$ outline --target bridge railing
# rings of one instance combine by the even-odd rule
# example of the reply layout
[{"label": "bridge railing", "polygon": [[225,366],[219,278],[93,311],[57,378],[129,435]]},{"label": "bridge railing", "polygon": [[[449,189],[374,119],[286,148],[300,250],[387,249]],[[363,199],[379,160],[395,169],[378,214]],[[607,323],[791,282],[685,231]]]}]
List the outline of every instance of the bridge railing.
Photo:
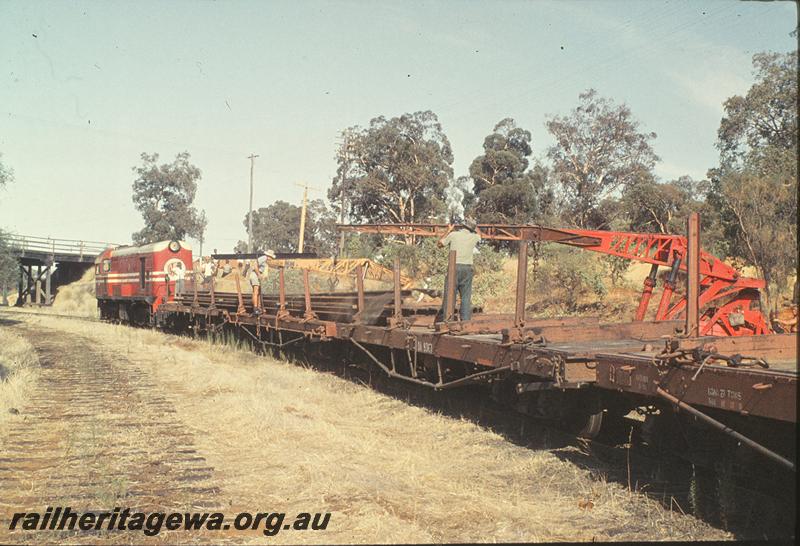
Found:
[{"label": "bridge railing", "polygon": [[109,247],[115,247],[119,244],[97,241],[90,241],[66,239],[57,239],[46,237],[39,237],[14,234],[10,234],[6,240],[11,250],[19,253],[24,256],[27,253],[65,254],[77,256],[81,257],[86,256],[96,256]]}]

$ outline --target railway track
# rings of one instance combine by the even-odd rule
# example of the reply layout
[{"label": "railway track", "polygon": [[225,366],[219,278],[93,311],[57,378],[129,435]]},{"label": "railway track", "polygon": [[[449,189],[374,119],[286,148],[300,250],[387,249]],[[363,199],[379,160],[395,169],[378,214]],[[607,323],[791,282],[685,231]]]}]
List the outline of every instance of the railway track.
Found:
[{"label": "railway track", "polygon": [[[69,538],[74,532],[9,532],[9,517],[14,512],[40,511],[46,506],[68,505],[75,511],[108,510],[114,506],[125,506],[134,511],[217,509],[220,489],[214,478],[215,471],[197,449],[193,437],[177,419],[172,402],[146,372],[119,353],[95,347],[91,339],[37,326],[35,336],[30,326],[22,324],[10,328],[26,337],[37,352],[42,371],[29,400],[20,410],[25,418],[8,425],[0,439],[0,488],[4,493],[0,499],[0,542],[41,544]],[[109,531],[80,535],[81,542],[108,541]]]},{"label": "railway track", "polygon": [[12,307],[8,307],[6,308],[0,308],[0,316],[5,314],[9,315],[24,316],[39,316],[59,318],[82,321],[89,322],[102,322],[98,317],[89,317],[46,312],[26,311],[22,311]]}]

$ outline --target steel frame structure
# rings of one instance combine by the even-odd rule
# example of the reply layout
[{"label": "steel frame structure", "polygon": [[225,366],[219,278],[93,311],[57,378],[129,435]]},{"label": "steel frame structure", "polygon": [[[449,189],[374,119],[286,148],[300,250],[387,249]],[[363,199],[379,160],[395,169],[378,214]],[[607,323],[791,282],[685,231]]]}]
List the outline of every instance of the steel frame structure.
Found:
[{"label": "steel frame structure", "polygon": [[[671,271],[664,281],[662,294],[654,316],[654,320],[670,320],[682,317],[686,313],[687,296],[680,296],[673,302],[677,273],[688,273],[690,259],[689,242],[686,236],[674,235],[575,229],[557,229],[534,225],[478,224],[477,232],[483,239],[499,241],[527,241],[556,243],[653,265],[646,280],[634,320],[644,320],[656,281],[659,266]],[[699,308],[707,308],[707,313],[699,319],[699,335],[757,335],[767,333],[771,330],[758,307],[760,299],[758,290],[765,287],[764,281],[740,275],[736,269],[714,256],[699,249]],[[440,237],[453,227],[445,224],[363,224],[336,226],[343,232],[423,237]]]}]

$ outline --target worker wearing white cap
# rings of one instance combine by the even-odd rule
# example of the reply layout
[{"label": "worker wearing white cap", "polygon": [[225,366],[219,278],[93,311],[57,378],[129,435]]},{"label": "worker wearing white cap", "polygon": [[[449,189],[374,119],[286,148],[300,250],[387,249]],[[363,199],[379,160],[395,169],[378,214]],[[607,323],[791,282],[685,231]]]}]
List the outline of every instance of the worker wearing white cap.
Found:
[{"label": "worker wearing white cap", "polygon": [[261,280],[267,276],[268,272],[268,268],[267,259],[276,257],[273,251],[267,250],[258,254],[260,254],[253,265],[250,269],[247,277],[252,290],[252,295],[253,313],[258,316],[261,312],[260,298],[261,284]]},{"label": "worker wearing white cap", "polygon": [[275,258],[275,253],[271,250],[267,250],[260,253],[262,254],[258,257],[257,262],[259,273],[263,276],[267,274],[268,269],[267,260]]}]

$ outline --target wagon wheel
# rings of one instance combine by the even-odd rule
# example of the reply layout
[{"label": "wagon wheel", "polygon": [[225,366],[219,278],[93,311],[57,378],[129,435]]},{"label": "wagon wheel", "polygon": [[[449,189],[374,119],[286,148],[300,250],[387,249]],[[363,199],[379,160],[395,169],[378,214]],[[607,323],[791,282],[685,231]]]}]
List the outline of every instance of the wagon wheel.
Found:
[{"label": "wagon wheel", "polygon": [[572,403],[567,407],[566,412],[562,420],[562,425],[569,432],[581,438],[591,439],[596,437],[599,433],[601,429],[603,421],[603,409],[598,400],[592,399],[588,399],[585,404],[576,403]]},{"label": "wagon wheel", "polygon": [[571,432],[572,431],[579,437],[589,439],[595,438],[599,434],[603,420],[603,411],[601,410],[595,413],[584,413],[579,416],[572,417],[571,426],[572,424]]}]

